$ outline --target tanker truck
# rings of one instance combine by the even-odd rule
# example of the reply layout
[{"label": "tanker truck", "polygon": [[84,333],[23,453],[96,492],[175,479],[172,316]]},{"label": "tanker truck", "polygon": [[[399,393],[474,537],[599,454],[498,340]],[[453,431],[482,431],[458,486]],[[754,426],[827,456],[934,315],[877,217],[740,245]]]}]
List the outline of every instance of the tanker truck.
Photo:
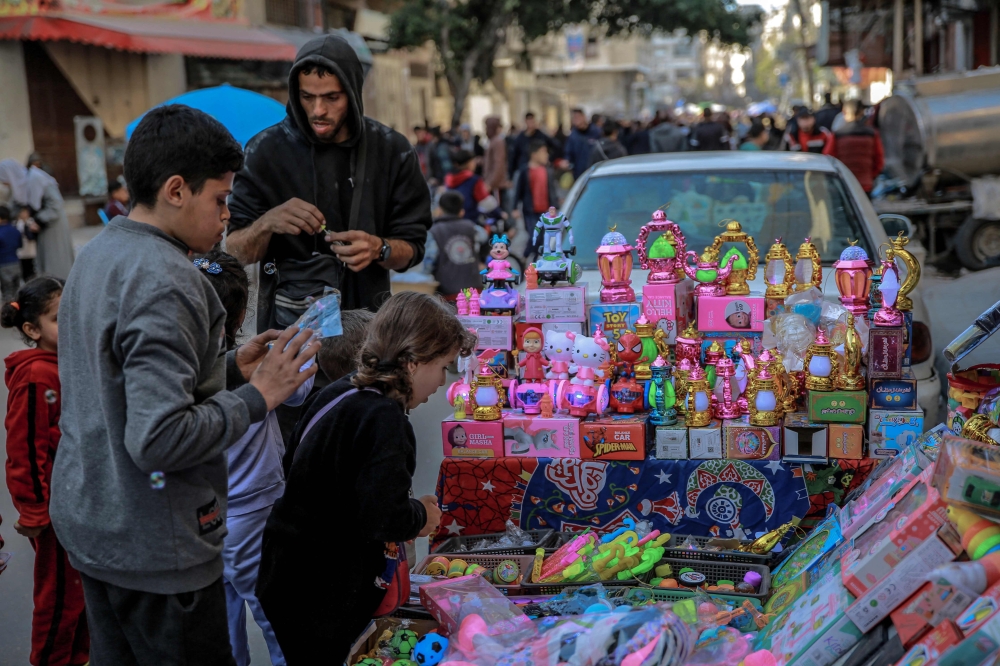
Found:
[{"label": "tanker truck", "polygon": [[872,203],[880,214],[894,214],[908,217],[915,227],[916,234],[928,251],[927,261],[943,268],[954,267],[956,261],[970,270],[979,270],[1000,264],[1000,101],[1000,66],[965,73],[923,77],[896,84],[893,95],[880,102],[878,113],[878,126],[885,149],[885,175],[892,185],[884,198],[876,198]]}]

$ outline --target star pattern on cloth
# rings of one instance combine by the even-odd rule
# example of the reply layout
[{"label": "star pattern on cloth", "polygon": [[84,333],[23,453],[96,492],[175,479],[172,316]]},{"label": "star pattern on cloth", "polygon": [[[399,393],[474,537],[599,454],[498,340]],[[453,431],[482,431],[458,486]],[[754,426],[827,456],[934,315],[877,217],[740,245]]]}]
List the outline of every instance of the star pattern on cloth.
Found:
[{"label": "star pattern on cloth", "polygon": [[766,466],[771,473],[774,474],[783,471],[783,467],[780,461],[776,460],[771,460]]},{"label": "star pattern on cloth", "polygon": [[493,492],[494,491],[494,487],[492,483],[492,481],[488,480],[487,481],[482,483],[483,489],[485,491]]},{"label": "star pattern on cloth", "polygon": [[672,474],[665,473],[663,470],[660,470],[658,474],[656,475],[660,483],[670,483],[670,481]]},{"label": "star pattern on cloth", "polygon": [[461,530],[465,527],[461,525],[456,521],[455,521],[448,525],[446,529],[449,534],[460,535]]}]

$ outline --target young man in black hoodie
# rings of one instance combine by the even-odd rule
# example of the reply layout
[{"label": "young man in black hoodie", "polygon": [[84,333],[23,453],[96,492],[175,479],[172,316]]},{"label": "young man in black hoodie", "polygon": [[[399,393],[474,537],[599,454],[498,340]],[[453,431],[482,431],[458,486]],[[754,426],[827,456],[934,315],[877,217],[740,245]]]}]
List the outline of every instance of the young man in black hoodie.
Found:
[{"label": "young man in black hoodie", "polygon": [[309,41],[299,52],[289,74],[289,100],[285,120],[262,131],[247,143],[245,166],[236,176],[229,206],[232,212],[226,250],[245,263],[262,262],[257,310],[258,330],[296,320],[309,305],[308,297],[320,296],[327,287],[341,290],[344,309],[366,308],[376,310],[390,293],[389,269],[404,270],[421,262],[427,230],[431,225],[431,202],[416,153],[403,135],[364,115],[362,96],[363,71],[354,49],[340,36],[326,35]]}]

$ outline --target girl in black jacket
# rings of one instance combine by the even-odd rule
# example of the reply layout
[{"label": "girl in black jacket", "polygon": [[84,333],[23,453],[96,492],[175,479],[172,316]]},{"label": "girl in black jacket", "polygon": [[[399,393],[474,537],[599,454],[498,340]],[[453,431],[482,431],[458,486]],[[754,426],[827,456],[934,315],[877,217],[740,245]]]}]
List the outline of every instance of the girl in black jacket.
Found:
[{"label": "girl in black jacket", "polygon": [[359,356],[358,372],[323,388],[308,406],[292,437],[295,450],[283,497],[276,503],[265,527],[257,594],[289,665],[342,664],[353,642],[383,603],[396,575],[407,575],[402,542],[434,532],[442,516],[434,495],[412,499],[411,483],[416,464],[416,443],[407,412],[425,401],[445,383],[445,368],[458,354],[469,355],[474,345],[472,335],[465,330],[448,306],[432,296],[406,291],[391,297],[373,318]]}]

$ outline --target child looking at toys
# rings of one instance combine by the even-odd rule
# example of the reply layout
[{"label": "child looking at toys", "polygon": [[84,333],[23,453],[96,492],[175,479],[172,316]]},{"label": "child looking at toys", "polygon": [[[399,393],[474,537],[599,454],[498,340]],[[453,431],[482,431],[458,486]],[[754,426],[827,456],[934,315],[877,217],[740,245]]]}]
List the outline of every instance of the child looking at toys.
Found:
[{"label": "child looking at toys", "polygon": [[0,327],[17,329],[29,349],[14,352],[7,357],[5,381],[9,391],[6,417],[7,449],[6,482],[19,516],[13,526],[17,533],[30,539],[35,552],[32,630],[30,664],[81,665],[88,661],[89,644],[83,591],[79,574],[71,565],[50,524],[48,506],[52,466],[61,435],[59,421],[62,398],[57,363],[58,330],[57,315],[64,281],[50,277],[38,277],[21,287],[15,298],[0,309]]},{"label": "child looking at toys", "polygon": [[[225,539],[222,554],[224,564],[223,575],[230,640],[237,666],[249,666],[250,659],[245,610],[248,605],[264,637],[273,666],[283,666],[285,661],[278,643],[254,593],[259,565],[261,539],[265,523],[274,503],[284,492],[284,475],[281,464],[284,448],[276,413],[272,409],[262,421],[251,424],[246,433],[227,450],[229,477],[226,525],[228,533]],[[236,348],[236,333],[243,324],[249,293],[249,282],[246,272],[235,258],[221,251],[214,250],[193,262],[212,284],[226,312],[225,329],[225,352]],[[284,404],[296,407],[304,402],[312,388],[314,377],[309,377]]]},{"label": "child looking at toys", "polygon": [[439,284],[437,291],[453,302],[461,290],[481,286],[478,257],[480,245],[488,239],[487,230],[465,218],[463,195],[456,191],[448,191],[441,194],[439,201],[440,215],[436,217],[428,234],[424,262],[424,272],[432,275]]},{"label": "child looking at toys", "polygon": [[[372,617],[392,612],[408,595],[409,582],[402,542],[433,533],[442,517],[435,496],[411,497],[417,445],[407,413],[424,402],[446,382],[445,370],[458,354],[469,356],[475,341],[446,304],[431,295],[404,291],[389,298],[372,320],[362,350],[357,374],[343,378],[322,390],[308,407],[295,433],[299,442],[287,481],[285,495],[276,503],[265,529],[257,593],[289,664],[342,663],[355,639]],[[339,515],[352,525],[349,539],[334,522]]]},{"label": "child looking at toys", "polygon": [[0,204],[0,290],[4,302],[10,302],[15,300],[17,291],[22,281],[22,271],[18,251],[22,246],[22,238],[20,230],[11,223],[11,215],[8,207]]}]

